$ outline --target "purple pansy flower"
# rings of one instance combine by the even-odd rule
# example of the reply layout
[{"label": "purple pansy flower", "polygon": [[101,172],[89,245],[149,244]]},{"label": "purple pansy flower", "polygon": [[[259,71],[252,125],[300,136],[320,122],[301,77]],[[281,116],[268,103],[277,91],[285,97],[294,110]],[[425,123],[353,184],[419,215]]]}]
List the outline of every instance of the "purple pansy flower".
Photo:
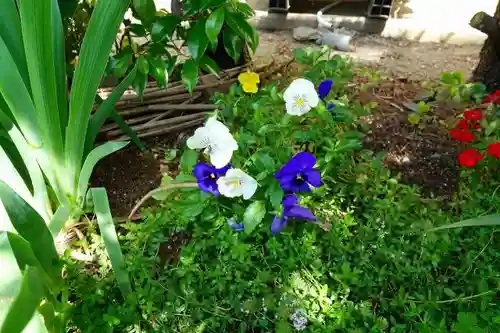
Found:
[{"label": "purple pansy flower", "polygon": [[275,174],[275,178],[279,180],[281,188],[286,192],[311,192],[311,186],[316,187],[322,186],[321,176],[319,170],[315,169],[314,167],[316,160],[313,154],[306,152],[300,152],[293,157]]},{"label": "purple pansy flower", "polygon": [[229,218],[228,217],[227,222],[230,228],[236,231],[243,231],[244,229],[244,225],[241,223],[237,223],[235,219],[233,218]]},{"label": "purple pansy flower", "polygon": [[294,194],[286,194],[283,199],[282,203],[283,207],[283,216],[274,216],[271,226],[271,233],[275,234],[279,232],[287,225],[290,218],[312,221],[313,222],[317,221],[316,217],[312,213],[309,209],[300,206],[298,202],[298,197]]},{"label": "purple pansy flower", "polygon": [[319,84],[318,87],[318,94],[320,98],[320,99],[324,100],[327,97],[331,90],[333,85],[333,81],[331,80],[325,80]]},{"label": "purple pansy flower", "polygon": [[199,163],[194,166],[193,173],[197,180],[198,187],[203,191],[212,194],[216,196],[220,195],[218,188],[217,181],[220,177],[224,176],[231,167],[231,165],[229,164],[222,168],[218,169],[213,166],[203,163]]}]

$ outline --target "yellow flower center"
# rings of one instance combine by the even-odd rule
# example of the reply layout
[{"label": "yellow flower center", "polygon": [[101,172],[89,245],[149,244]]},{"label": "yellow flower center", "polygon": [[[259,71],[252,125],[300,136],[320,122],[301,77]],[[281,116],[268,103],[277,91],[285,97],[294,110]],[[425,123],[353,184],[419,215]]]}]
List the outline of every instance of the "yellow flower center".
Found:
[{"label": "yellow flower center", "polygon": [[300,107],[303,107],[305,104],[305,100],[302,98],[298,98],[296,101],[296,105]]}]

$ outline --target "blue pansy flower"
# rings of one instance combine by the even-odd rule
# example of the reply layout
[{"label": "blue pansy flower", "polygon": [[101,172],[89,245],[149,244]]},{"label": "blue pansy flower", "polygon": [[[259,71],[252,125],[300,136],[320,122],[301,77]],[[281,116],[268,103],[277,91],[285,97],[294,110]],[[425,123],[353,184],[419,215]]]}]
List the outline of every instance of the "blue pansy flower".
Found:
[{"label": "blue pansy flower", "polygon": [[293,157],[275,174],[275,178],[279,180],[281,188],[286,192],[311,192],[311,186],[316,187],[322,186],[321,176],[319,170],[315,169],[314,166],[316,162],[315,156],[313,154],[306,152],[302,152],[297,154]]},{"label": "blue pansy flower", "polygon": [[203,163],[199,163],[194,166],[193,173],[196,178],[198,186],[202,191],[213,194],[215,197],[220,195],[217,183],[217,180],[221,177],[225,175],[227,171],[231,168],[231,165],[229,164],[224,167],[219,169],[213,166]]},{"label": "blue pansy flower", "polygon": [[320,99],[324,100],[327,97],[331,90],[333,85],[333,81],[331,80],[325,80],[319,84],[318,89],[318,94],[320,98]]},{"label": "blue pansy flower", "polygon": [[229,227],[236,231],[243,231],[244,229],[244,225],[241,223],[237,223],[235,219],[233,218],[228,218],[227,221]]},{"label": "blue pansy flower", "polygon": [[293,218],[295,219],[312,221],[313,222],[317,221],[316,217],[312,213],[309,209],[300,206],[298,202],[298,197],[294,194],[288,194],[284,196],[282,203],[283,207],[283,212],[282,216],[275,216],[272,222],[271,227],[271,233],[275,234],[281,231],[288,223],[289,219]]}]

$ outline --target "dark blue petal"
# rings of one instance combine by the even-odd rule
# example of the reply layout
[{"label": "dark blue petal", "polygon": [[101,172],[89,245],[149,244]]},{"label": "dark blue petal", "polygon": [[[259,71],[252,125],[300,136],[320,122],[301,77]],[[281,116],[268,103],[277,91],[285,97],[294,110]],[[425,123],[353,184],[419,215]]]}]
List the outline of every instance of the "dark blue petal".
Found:
[{"label": "dark blue petal", "polygon": [[312,169],[307,171],[304,173],[304,178],[306,182],[315,187],[321,187],[323,184],[321,180],[321,176],[320,172],[316,169]]},{"label": "dark blue petal", "polygon": [[292,174],[293,175],[287,175],[283,176],[280,180],[280,186],[284,191],[289,192],[311,192],[310,186],[306,183],[304,179],[298,179],[297,176]]},{"label": "dark blue petal", "polygon": [[298,204],[298,197],[294,194],[286,194],[283,199],[282,202],[282,204],[285,210],[290,207],[292,207]]},{"label": "dark blue petal", "polygon": [[331,104],[328,104],[327,109],[330,113],[333,109],[335,109],[336,106],[334,104],[330,103]]},{"label": "dark blue petal", "polygon": [[226,174],[228,170],[232,168],[231,164],[229,164],[219,169],[215,169],[215,174],[217,178],[217,179],[225,175]]},{"label": "dark blue petal", "polygon": [[219,196],[220,194],[219,192],[217,183],[215,179],[207,178],[203,180],[198,180],[197,184],[200,189],[205,192],[213,194],[215,196]]},{"label": "dark blue petal", "polygon": [[322,82],[321,82],[318,87],[318,94],[321,100],[325,99],[327,97],[331,90],[333,85],[333,81],[331,80],[326,80]]},{"label": "dark blue petal", "polygon": [[280,216],[275,216],[273,219],[271,226],[271,231],[273,235],[281,231],[288,223],[288,222],[287,218]]},{"label": "dark blue petal", "polygon": [[284,211],[284,216],[290,218],[294,218],[302,220],[314,221],[318,221],[317,220],[316,218],[309,209],[297,205],[297,206],[292,207]]},{"label": "dark blue petal", "polygon": [[218,196],[220,194],[218,188],[217,182],[216,182],[218,178],[217,174],[218,170],[214,167],[203,163],[199,163],[194,166],[193,173],[196,178],[197,178],[197,182],[198,186],[202,191],[213,194],[214,196]]},{"label": "dark blue petal", "polygon": [[310,169],[316,164],[316,160],[313,154],[306,152],[300,152],[294,156],[275,174],[275,178],[279,179],[286,175],[290,175],[293,174],[297,175],[300,171]]},{"label": "dark blue petal", "polygon": [[215,174],[217,169],[214,167],[210,165],[203,163],[198,163],[194,166],[193,170],[193,174],[197,179],[199,181],[210,177],[211,174]]},{"label": "dark blue petal", "polygon": [[243,231],[244,229],[244,225],[240,223],[236,223],[238,224],[234,224],[230,225],[231,228],[236,231]]}]

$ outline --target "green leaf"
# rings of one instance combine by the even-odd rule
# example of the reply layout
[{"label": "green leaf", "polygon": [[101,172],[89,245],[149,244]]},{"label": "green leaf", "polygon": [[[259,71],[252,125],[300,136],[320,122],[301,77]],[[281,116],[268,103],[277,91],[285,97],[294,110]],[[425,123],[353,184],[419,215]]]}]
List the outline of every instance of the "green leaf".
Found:
[{"label": "green leaf", "polygon": [[255,30],[246,20],[242,15],[229,12],[227,12],[225,17],[225,21],[229,27],[237,33],[243,40],[247,42],[251,49],[255,52],[259,44],[258,35]]},{"label": "green leaf", "polygon": [[[18,2],[19,12],[23,34],[23,38],[33,100],[36,110],[38,130],[42,134],[44,146],[48,151],[53,163],[64,163],[63,138],[60,116],[58,90],[58,81],[56,77],[56,68],[65,68],[64,59],[56,55],[55,50],[56,36],[62,36],[62,31],[55,32],[54,29],[62,29],[62,25],[57,25],[53,17],[60,14],[55,12],[59,6],[55,6],[52,0],[50,4],[40,6],[40,0],[24,0]],[[63,61],[56,64],[54,60]],[[62,46],[58,40],[58,46]]]},{"label": "green leaf", "polygon": [[470,227],[494,226],[500,226],[500,215],[487,215],[476,218],[470,219],[454,223],[438,227],[432,229],[429,231],[435,231],[439,230],[455,228]]},{"label": "green leaf", "polygon": [[180,168],[183,173],[188,174],[192,174],[193,169],[196,164],[198,160],[198,152],[194,150],[188,149],[186,150],[185,150],[181,157],[180,162]]},{"label": "green leaf", "polygon": [[216,76],[219,77],[220,68],[219,67],[215,61],[207,55],[205,54],[200,60],[199,65],[203,70]]},{"label": "green leaf", "polygon": [[19,235],[28,241],[43,269],[47,272],[52,279],[57,280],[60,278],[60,268],[58,256],[54,244],[54,240],[47,226],[41,216],[21,197],[2,181],[0,181],[0,198],[10,219],[12,224]]},{"label": "green leaf", "polygon": [[123,94],[134,81],[137,73],[137,69],[135,66],[133,69],[127,76],[115,89],[107,99],[101,102],[97,110],[94,114],[90,122],[86,139],[86,151],[88,152],[94,147],[94,143],[102,128],[102,127],[108,118],[112,113],[116,103],[117,103]]},{"label": "green leaf", "polygon": [[137,24],[133,23],[135,24],[130,24],[128,28],[133,34],[139,37],[143,37],[147,35],[147,32],[144,26],[140,24]]},{"label": "green leaf", "polygon": [[118,125],[125,135],[127,135],[138,148],[142,151],[146,150],[144,146],[141,142],[135,131],[131,129],[129,125],[122,119],[120,113],[113,108],[110,116],[113,121]]},{"label": "green leaf", "polygon": [[134,82],[133,87],[134,85],[134,89],[137,95],[142,98],[143,96],[144,91],[147,85],[148,80],[148,76],[140,72],[137,72]]},{"label": "green leaf", "polygon": [[420,124],[419,123],[421,119],[421,117],[418,113],[414,112],[416,113],[411,113],[408,117],[408,122],[414,125]]},{"label": "green leaf", "polygon": [[249,18],[255,15],[254,11],[247,3],[241,2],[237,2],[236,5],[237,11],[241,13],[245,18]]},{"label": "green leaf", "polygon": [[92,150],[88,155],[81,169],[78,186],[77,200],[82,203],[85,197],[92,172],[97,162],[106,156],[121,149],[126,146],[130,142],[126,141],[110,141]]},{"label": "green leaf", "polygon": [[266,213],[266,209],[264,203],[260,201],[255,201],[247,207],[243,217],[243,224],[245,228],[245,233],[249,234],[261,223]]},{"label": "green leaf", "polygon": [[68,208],[64,206],[60,206],[55,213],[50,221],[48,226],[51,233],[54,238],[57,236],[62,229],[64,225],[68,220],[70,216],[70,212]]},{"label": "green leaf", "polygon": [[206,22],[205,27],[205,31],[208,38],[213,47],[217,44],[219,34],[222,28],[224,22],[225,12],[224,8],[220,7],[211,13]]},{"label": "green leaf", "polygon": [[27,267],[24,272],[19,292],[9,308],[9,310],[4,320],[0,330],[1,333],[23,332],[25,327],[30,323],[39,305],[44,293],[42,285],[38,276],[38,270],[33,267]]},{"label": "green leaf", "polygon": [[205,32],[205,21],[206,20],[202,19],[197,21],[192,29],[190,29],[187,40],[188,48],[191,56],[195,62],[198,62],[204,54],[208,46],[208,40],[207,36]]},{"label": "green leaf", "polygon": [[132,290],[131,286],[127,270],[126,270],[120,246],[116,232],[114,223],[111,215],[108,198],[105,188],[91,188],[97,220],[102,238],[107,251],[119,286],[124,298],[133,291]]},{"label": "green leaf", "polygon": [[171,40],[173,34],[175,29],[181,22],[180,18],[174,15],[167,15],[165,16],[157,17],[156,21],[154,22],[151,30],[152,40],[155,42],[159,42],[163,40]]},{"label": "green leaf", "polygon": [[150,74],[154,77],[157,82],[159,87],[162,88],[166,88],[168,83],[168,78],[169,76],[168,71],[166,67],[166,63],[161,59],[157,58],[150,58],[148,59],[149,63],[149,70]]},{"label": "green leaf", "polygon": [[223,34],[223,39],[224,47],[228,55],[233,59],[235,63],[238,63],[242,53],[244,45],[244,41],[231,29],[224,29]]},{"label": "green leaf", "polygon": [[59,0],[57,1],[60,11],[61,15],[63,19],[67,18],[72,17],[76,10],[78,5],[79,0]]},{"label": "green leaf", "polygon": [[151,24],[155,17],[156,13],[156,8],[154,0],[134,0],[132,1],[134,9],[137,13],[140,20],[148,26]]},{"label": "green leaf", "polygon": [[128,53],[123,53],[115,57],[115,61],[114,65],[113,72],[116,77],[120,78],[126,73],[132,62],[133,55],[134,54],[126,52]]},{"label": "green leaf", "polygon": [[110,0],[106,1],[97,1],[81,47],[80,55],[74,76],[71,91],[69,120],[65,140],[66,166],[67,178],[71,179],[71,184],[76,186],[84,156],[85,140],[90,116],[95,98],[95,94],[100,84],[112,45],[115,40],[118,29],[129,4],[128,0]]},{"label": "green leaf", "polygon": [[145,75],[148,75],[149,71],[149,64],[147,60],[144,56],[140,55],[137,59],[137,65],[139,72]]},{"label": "green leaf", "polygon": [[197,66],[193,60],[186,60],[186,61],[183,65],[181,74],[183,83],[184,83],[190,93],[192,93],[198,82],[199,77],[198,76],[198,70]]}]

